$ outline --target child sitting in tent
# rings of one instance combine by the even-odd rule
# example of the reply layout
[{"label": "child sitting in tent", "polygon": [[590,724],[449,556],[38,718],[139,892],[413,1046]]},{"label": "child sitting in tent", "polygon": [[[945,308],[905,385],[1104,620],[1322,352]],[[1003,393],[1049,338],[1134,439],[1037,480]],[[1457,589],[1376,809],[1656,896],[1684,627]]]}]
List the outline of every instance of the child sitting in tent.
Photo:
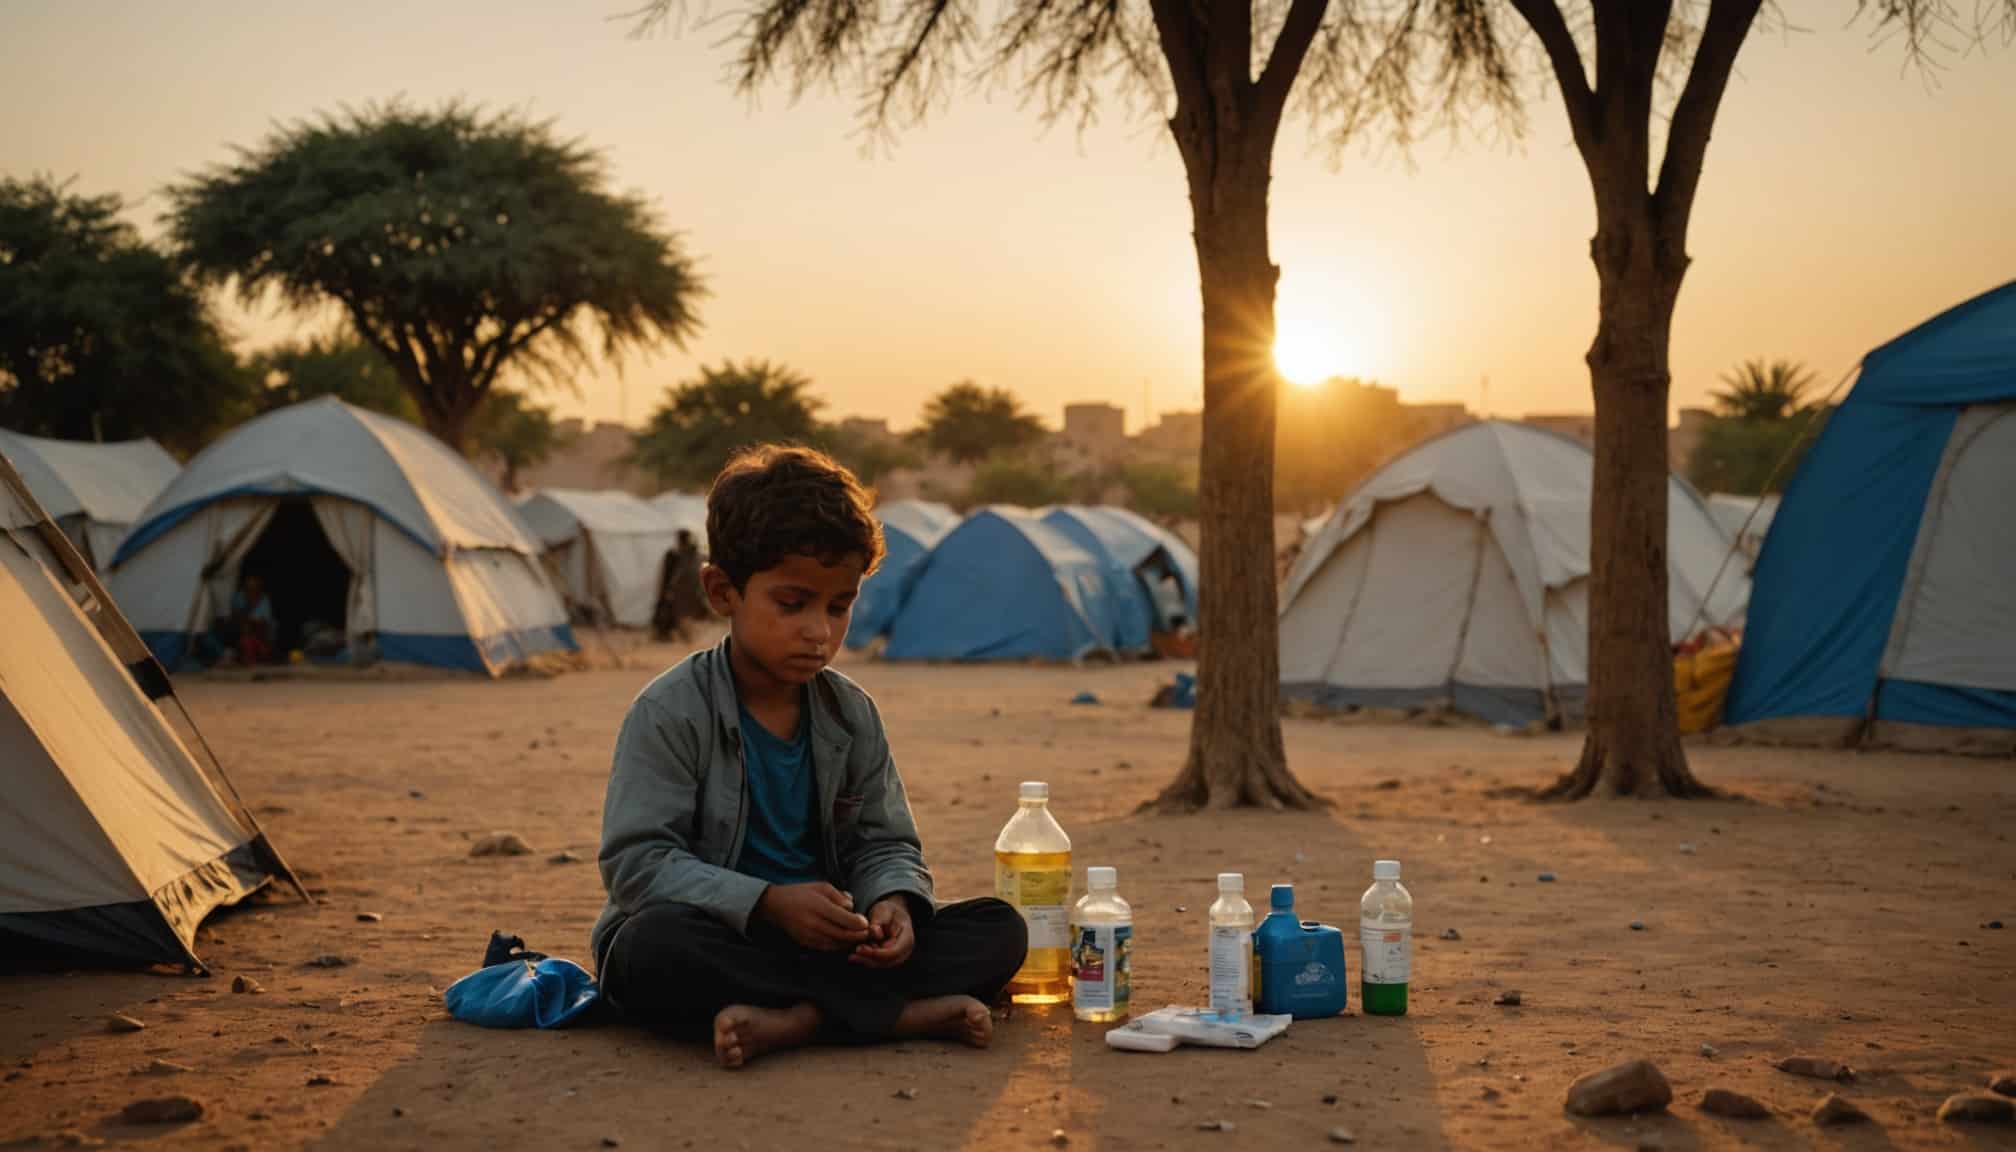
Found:
[{"label": "child sitting in tent", "polygon": [[636,1021],[661,1032],[711,1040],[719,1063],[733,1069],[769,1051],[821,1041],[852,1042],[897,1037],[938,1037],[984,1047],[992,1038],[990,1007],[1026,957],[1026,927],[1016,909],[991,897],[937,907],[913,818],[874,702],[856,684],[825,667],[844,637],[861,582],[881,559],[884,544],[867,495],[853,475],[820,452],[765,446],[734,458],[716,480],[707,501],[711,562],[701,573],[709,604],[729,622],[729,637],[659,676],[633,702],[619,734],[605,805],[599,866],[609,898],[590,941],[605,997]]},{"label": "child sitting in tent", "polygon": [[235,637],[236,650],[242,663],[249,666],[271,662],[276,654],[276,627],[272,605],[266,594],[261,576],[254,573],[245,576],[238,590],[234,592],[229,615],[230,627]]}]

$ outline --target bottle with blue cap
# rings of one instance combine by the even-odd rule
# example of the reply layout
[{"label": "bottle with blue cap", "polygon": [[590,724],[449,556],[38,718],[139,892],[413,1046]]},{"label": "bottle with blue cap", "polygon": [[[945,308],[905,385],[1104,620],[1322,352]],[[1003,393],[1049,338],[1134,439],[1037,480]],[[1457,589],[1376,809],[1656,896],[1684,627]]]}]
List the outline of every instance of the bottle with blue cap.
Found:
[{"label": "bottle with blue cap", "polygon": [[1347,1005],[1346,958],[1342,930],[1332,926],[1299,920],[1294,911],[1293,885],[1276,883],[1270,890],[1270,913],[1255,932],[1255,950],[1261,976],[1258,1010],[1265,1015],[1290,1015],[1299,1020],[1339,1015]]}]

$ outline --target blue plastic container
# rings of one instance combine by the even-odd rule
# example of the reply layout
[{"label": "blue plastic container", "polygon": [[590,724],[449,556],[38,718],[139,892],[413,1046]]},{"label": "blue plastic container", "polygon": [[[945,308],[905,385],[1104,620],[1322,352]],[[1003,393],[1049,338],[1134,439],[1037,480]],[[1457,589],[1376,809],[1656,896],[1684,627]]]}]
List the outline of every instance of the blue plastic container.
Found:
[{"label": "blue plastic container", "polygon": [[1276,884],[1270,891],[1271,911],[1255,931],[1254,944],[1261,980],[1257,1011],[1266,1014],[1288,1014],[1299,1020],[1340,1015],[1347,1005],[1346,959],[1342,931],[1332,926],[1298,920],[1294,914],[1292,885]]}]

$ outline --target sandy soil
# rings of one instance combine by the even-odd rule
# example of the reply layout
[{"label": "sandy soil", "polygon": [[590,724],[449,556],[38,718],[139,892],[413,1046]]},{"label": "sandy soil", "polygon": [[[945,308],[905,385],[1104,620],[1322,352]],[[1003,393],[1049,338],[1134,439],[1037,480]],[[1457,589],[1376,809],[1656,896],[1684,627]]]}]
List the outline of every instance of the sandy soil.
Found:
[{"label": "sandy soil", "polygon": [[[1348,926],[1376,855],[1401,857],[1417,908],[1414,1011],[1402,1020],[1358,1017],[1303,1022],[1260,1051],[1117,1055],[1064,1010],[1020,1010],[985,1053],[931,1043],[788,1054],[727,1074],[702,1052],[621,1027],[554,1033],[486,1032],[446,1018],[439,991],[477,964],[491,928],[520,933],[534,948],[581,957],[602,896],[594,865],[607,753],[628,698],[674,652],[649,648],[624,668],[541,679],[187,684],[184,694],[250,802],[322,899],[310,908],[281,895],[211,918],[198,945],[216,976],[108,973],[0,977],[0,1140],[48,1147],[82,1139],[165,1148],[560,1149],[1043,1148],[1061,1128],[1073,1149],[1316,1148],[1345,1126],[1363,1147],[2016,1147],[2016,1129],[1964,1132],[1935,1122],[1937,1104],[2016,1060],[2016,932],[1983,927],[2016,920],[2016,789],[2008,762],[1697,747],[1696,770],[1740,798],[1705,803],[1530,805],[1501,790],[1544,783],[1574,754],[1574,737],[1509,738],[1468,727],[1288,722],[1294,768],[1336,806],[1320,814],[1131,815],[1176,768],[1188,718],[1141,706],[1169,667],[1065,669],[848,666],[880,698],[945,897],[989,891],[992,840],[1022,778],[1046,777],[1080,864],[1115,864],[1137,915],[1136,1005],[1200,1001],[1205,917],[1216,871],[1244,870],[1251,891],[1294,880],[1304,915]],[[1637,1055],[1658,1061],[1677,1093],[1666,1116],[1580,1122],[1563,1114],[1564,1089],[1579,1074]],[[1859,1077],[1841,1090],[1875,1119],[1859,1129],[1815,1129],[1805,1114],[1832,1086],[1772,1069],[1793,1053],[1851,1063]],[[113,1121],[128,1100],[176,1091],[202,1098],[208,1114],[185,1127],[138,1128]],[[1777,1111],[1770,1121],[1717,1120],[1696,1107],[1713,1085],[1751,1093]],[[520,832],[537,850],[530,857],[469,859],[471,839],[499,828]],[[107,1034],[108,1012],[137,1016],[144,1032]],[[355,959],[337,970],[305,966],[324,952]],[[240,973],[262,982],[264,995],[233,995]],[[144,1072],[156,1058],[190,1066],[185,1073]],[[1100,694],[1101,707],[1068,706],[1081,688]],[[1523,992],[1522,1008],[1492,1005],[1509,988]]]}]

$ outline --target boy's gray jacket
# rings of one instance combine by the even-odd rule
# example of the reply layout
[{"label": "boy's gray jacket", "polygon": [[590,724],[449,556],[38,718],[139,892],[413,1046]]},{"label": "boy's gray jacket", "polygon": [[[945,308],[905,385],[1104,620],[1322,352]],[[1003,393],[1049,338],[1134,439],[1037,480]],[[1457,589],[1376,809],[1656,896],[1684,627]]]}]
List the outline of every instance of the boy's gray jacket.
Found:
[{"label": "boy's gray jacket", "polygon": [[[743,844],[747,823],[743,746],[737,699],[726,640],[662,673],[636,697],[619,732],[605,801],[599,867],[609,901],[592,929],[591,950],[599,964],[614,933],[629,917],[657,904],[698,905],[743,932],[767,882],[732,870]],[[813,766],[820,859],[829,879],[852,895],[856,912],[893,893],[909,894],[913,915],[929,915],[934,893],[913,819],[874,701],[852,681],[829,669],[817,675],[808,694],[809,749]]]}]

